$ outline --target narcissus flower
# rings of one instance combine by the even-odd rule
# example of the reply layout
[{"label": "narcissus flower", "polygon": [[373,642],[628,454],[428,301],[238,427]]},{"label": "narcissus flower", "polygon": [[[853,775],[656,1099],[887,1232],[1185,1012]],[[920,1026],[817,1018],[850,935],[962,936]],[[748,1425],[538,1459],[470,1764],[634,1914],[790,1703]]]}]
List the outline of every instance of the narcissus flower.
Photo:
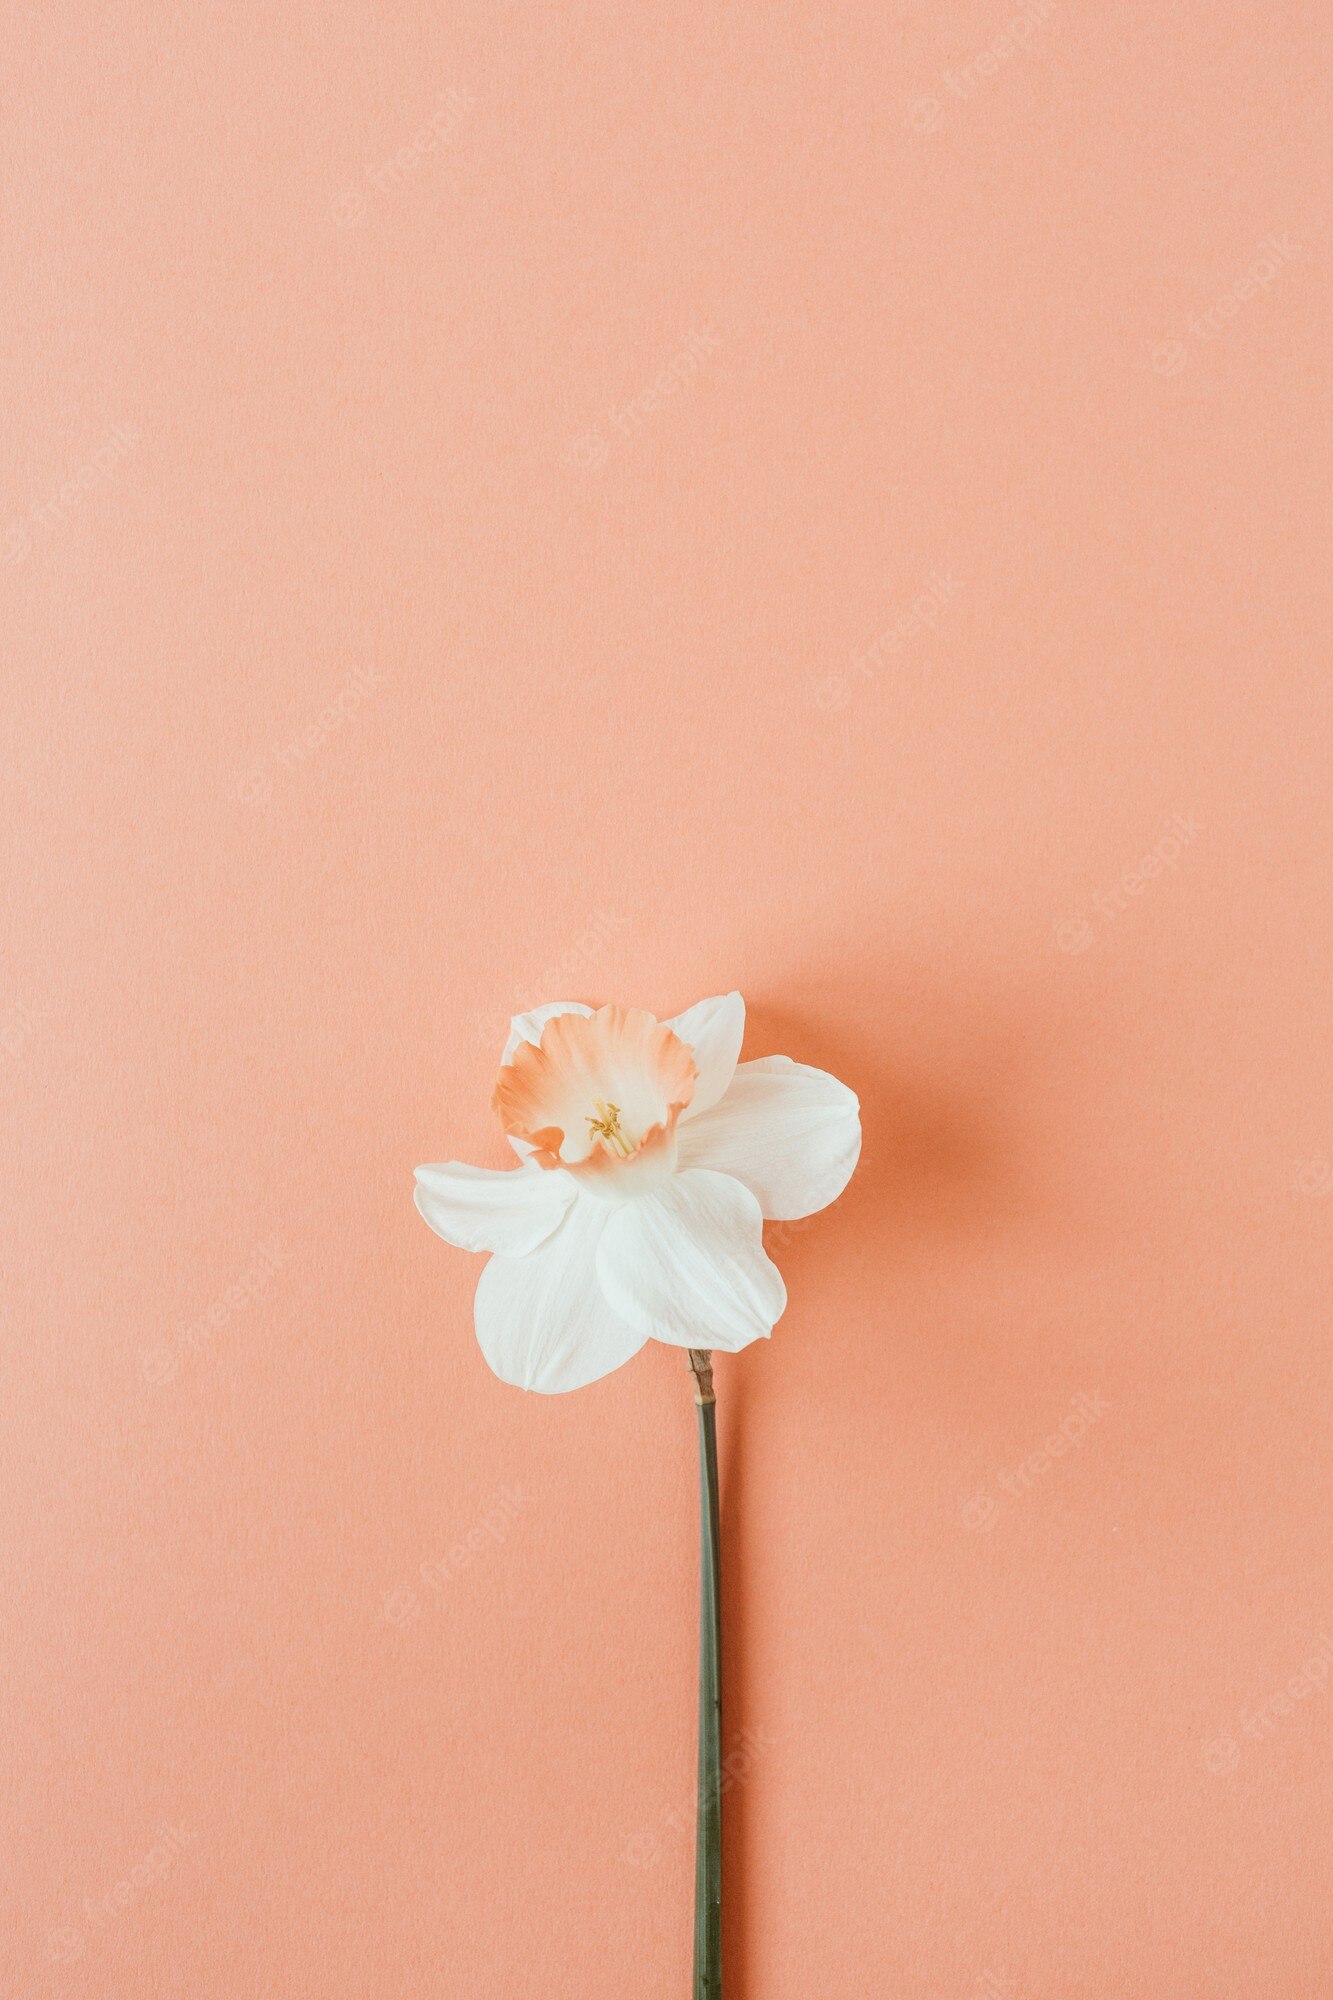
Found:
[{"label": "narcissus flower", "polygon": [[625,1363],[652,1337],[684,1348],[736,1351],[769,1332],[787,1303],[783,1280],[762,1246],[762,1222],[804,1218],[842,1193],[858,1160],[861,1135],[856,1095],[831,1075],[778,1056],[738,1063],[746,1016],[742,997],[733,993],[704,1001],[666,1023],[639,1009],[558,1001],[513,1019],[493,1102],[521,1164],[501,1172],[452,1163],[417,1168],[415,1203],[432,1230],[455,1247],[492,1253],[477,1286],[474,1323],[485,1358],[500,1378],[525,1388],[554,1393],[581,1387]]}]

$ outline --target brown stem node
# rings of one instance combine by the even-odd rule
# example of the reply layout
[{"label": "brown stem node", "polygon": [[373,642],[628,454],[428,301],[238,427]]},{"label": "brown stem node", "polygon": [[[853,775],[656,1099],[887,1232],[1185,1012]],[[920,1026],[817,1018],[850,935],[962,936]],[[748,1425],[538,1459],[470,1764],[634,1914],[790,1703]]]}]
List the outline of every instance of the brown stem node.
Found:
[{"label": "brown stem node", "polygon": [[695,1403],[702,1406],[716,1403],[710,1350],[688,1349],[687,1353],[689,1366],[695,1378]]}]

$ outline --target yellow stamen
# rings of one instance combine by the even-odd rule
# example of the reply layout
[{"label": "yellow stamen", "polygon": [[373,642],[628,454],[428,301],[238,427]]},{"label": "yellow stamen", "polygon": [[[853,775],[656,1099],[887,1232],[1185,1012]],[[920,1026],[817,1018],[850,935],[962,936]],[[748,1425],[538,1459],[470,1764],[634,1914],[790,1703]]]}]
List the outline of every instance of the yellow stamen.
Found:
[{"label": "yellow stamen", "polygon": [[597,1116],[586,1119],[593,1137],[603,1137],[620,1158],[629,1158],[633,1150],[619,1126],[619,1108],[600,1099],[593,1099]]}]

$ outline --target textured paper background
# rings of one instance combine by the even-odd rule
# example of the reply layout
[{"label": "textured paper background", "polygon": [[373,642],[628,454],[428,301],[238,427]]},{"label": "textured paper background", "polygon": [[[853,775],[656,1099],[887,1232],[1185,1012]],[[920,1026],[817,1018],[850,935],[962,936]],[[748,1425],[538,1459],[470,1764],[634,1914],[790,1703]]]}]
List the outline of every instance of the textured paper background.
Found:
[{"label": "textured paper background", "polygon": [[507,1158],[487,1106],[504,1018],[554,992],[673,1009],[734,984],[752,1001],[748,1047],[831,1066],[864,1100],[865,1167],[836,1210],[775,1242],[793,1302],[771,1343],[719,1367],[725,1473],[728,1978],[732,2000],[876,1993],[920,2000],[1307,2000],[1328,1987],[1333,1704],[1314,1663],[1329,1657],[1330,813],[1325,655],[1327,239],[1320,106],[1329,53],[1318,8],[649,7],[184,6],[11,9],[3,353],[11,420],[0,489],[7,667],[0,1109],[4,1135],[4,1991],[23,1997],[680,1996],[689,1958],[695,1586],[694,1424],[682,1359],[662,1348],[573,1400],[524,1399],[487,1375],[469,1328],[476,1263],[431,1239],[408,1198],[418,1160]]}]

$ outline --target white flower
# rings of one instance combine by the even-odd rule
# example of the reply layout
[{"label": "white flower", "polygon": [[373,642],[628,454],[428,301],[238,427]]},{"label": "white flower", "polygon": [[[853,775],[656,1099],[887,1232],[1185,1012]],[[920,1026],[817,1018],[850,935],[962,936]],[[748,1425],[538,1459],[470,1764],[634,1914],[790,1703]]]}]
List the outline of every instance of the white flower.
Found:
[{"label": "white flower", "polygon": [[433,1231],[455,1247],[492,1253],[476,1288],[475,1323],[482,1352],[497,1376],[526,1389],[557,1393],[583,1386],[625,1363],[650,1337],[684,1347],[736,1351],[769,1332],[787,1303],[783,1279],[762,1248],[762,1221],[806,1217],[839,1196],[856,1166],[861,1140],[858,1100],[829,1074],[776,1056],[738,1064],[745,1019],[744,1000],[735,992],[699,1003],[666,1024],[641,1010],[557,1001],[513,1020],[493,1101],[522,1164],[497,1172],[454,1163],[417,1168],[416,1206]]}]

